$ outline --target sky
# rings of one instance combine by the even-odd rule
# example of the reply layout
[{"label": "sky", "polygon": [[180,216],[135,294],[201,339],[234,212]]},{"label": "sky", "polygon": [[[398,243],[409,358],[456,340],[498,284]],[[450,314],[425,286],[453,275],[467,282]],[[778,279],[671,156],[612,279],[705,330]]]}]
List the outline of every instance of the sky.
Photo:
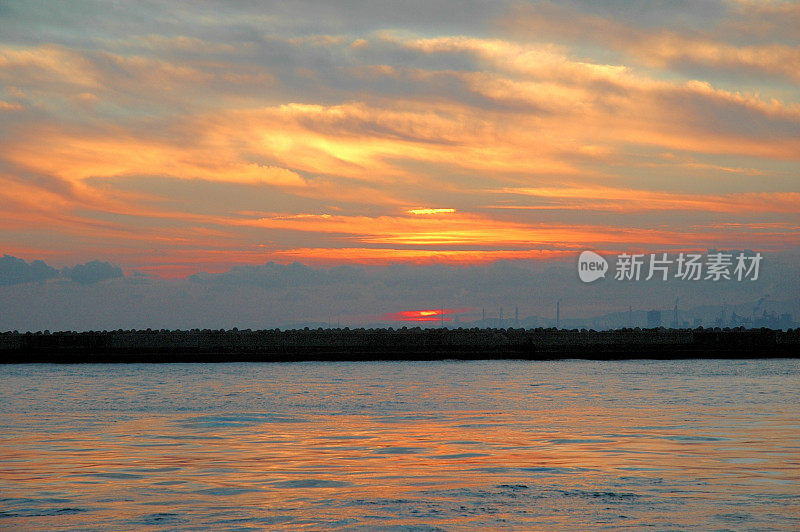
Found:
[{"label": "sky", "polygon": [[60,269],[101,261],[130,275],[183,281],[197,273],[221,274],[247,266],[300,263],[317,268],[357,267],[492,268],[499,260],[549,264],[574,260],[586,248],[607,254],[718,249],[751,249],[780,255],[796,253],[800,239],[800,2],[762,0],[495,2],[462,1],[274,2],[45,2],[0,0],[0,252]]}]

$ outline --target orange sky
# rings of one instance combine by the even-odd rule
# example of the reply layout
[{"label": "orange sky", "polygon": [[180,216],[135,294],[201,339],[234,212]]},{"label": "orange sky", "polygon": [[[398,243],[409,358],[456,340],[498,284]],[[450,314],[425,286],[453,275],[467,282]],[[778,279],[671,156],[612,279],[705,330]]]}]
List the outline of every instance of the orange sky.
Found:
[{"label": "orange sky", "polygon": [[220,5],[210,14],[193,5],[135,6],[117,3],[80,11],[74,4],[10,5],[3,17],[9,23],[0,36],[0,241],[3,253],[64,265],[107,259],[125,268],[172,277],[269,261],[323,263],[453,262],[465,265],[503,259],[563,260],[586,248],[610,251],[724,248],[783,250],[800,245],[800,7],[797,3],[729,1],[682,8],[680,4],[622,13],[612,2],[524,3],[422,7],[392,18],[377,5],[355,12],[329,6],[296,5]]}]

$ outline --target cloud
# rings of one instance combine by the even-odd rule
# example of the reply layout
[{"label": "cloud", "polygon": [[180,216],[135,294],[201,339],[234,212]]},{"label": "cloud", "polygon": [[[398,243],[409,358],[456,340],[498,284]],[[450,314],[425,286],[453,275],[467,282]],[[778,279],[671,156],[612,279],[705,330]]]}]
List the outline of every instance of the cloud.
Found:
[{"label": "cloud", "polygon": [[0,100],[0,112],[19,111],[24,109],[24,106],[18,103],[14,102],[9,102]]},{"label": "cloud", "polygon": [[730,9],[729,16],[720,22],[719,31],[731,35],[737,35],[741,38],[760,39],[767,41],[779,40],[796,45],[800,43],[800,36],[798,36],[797,29],[800,25],[800,4],[794,1],[779,0],[775,1],[743,0],[732,0],[726,3]]},{"label": "cloud", "polygon": [[[708,18],[706,27],[692,27],[684,21],[665,14],[660,23],[650,24],[615,13],[592,12],[583,8],[549,2],[542,2],[535,5],[520,5],[502,24],[519,35],[535,35],[539,38],[547,37],[570,43],[596,43],[624,53],[649,66],[667,68],[690,73],[710,70],[743,74],[764,74],[795,82],[800,81],[800,54],[791,33],[783,30],[791,26],[791,22],[780,20],[781,15],[797,22],[799,10],[796,5],[743,2],[731,9]],[[740,41],[747,33],[768,36],[779,41],[748,44]],[[740,42],[729,42],[733,38],[739,37]]]},{"label": "cloud", "polygon": [[456,213],[455,209],[451,208],[421,208],[417,209],[411,209],[407,211],[408,214],[419,215],[430,215],[447,214]]},{"label": "cloud", "polygon": [[23,259],[4,254],[0,259],[0,285],[6,286],[37,281],[44,281],[58,276],[58,271],[41,260],[35,260],[29,263]]},{"label": "cloud", "polygon": [[87,263],[77,265],[73,267],[67,267],[62,270],[62,274],[74,282],[82,284],[92,284],[125,276],[121,268],[110,263],[94,260]]},{"label": "cloud", "polygon": [[[414,9],[385,2],[351,4],[352,10],[303,2],[215,6],[169,4],[133,9],[125,3],[86,4],[86,9],[18,4],[2,7],[11,24],[0,40],[0,229],[4,250],[20,255],[38,253],[70,265],[97,256],[149,273],[177,277],[203,270],[221,273],[235,265],[291,260],[324,264],[388,262],[482,264],[501,258],[554,259],[584,246],[612,250],[657,243],[664,246],[718,245],[738,239],[753,247],[790,247],[796,244],[800,111],[797,93],[795,6],[772,2],[671,2],[636,7],[625,1],[569,2],[421,4]],[[453,212],[408,215],[442,208]],[[730,233],[720,223],[740,224]]]},{"label": "cloud", "polygon": [[571,209],[577,206],[583,209],[629,213],[645,211],[675,210],[682,211],[694,211],[699,210],[724,213],[764,212],[794,214],[800,214],[800,193],[794,192],[770,193],[738,193],[719,195],[685,194],[604,187],[576,187],[508,188],[496,191],[498,194],[536,198],[537,204],[521,205],[494,205],[490,208],[513,209]]},{"label": "cloud", "polygon": [[316,269],[297,262],[286,265],[273,262],[269,262],[263,265],[254,265],[236,266],[225,272],[217,274],[197,273],[188,278],[191,282],[231,285],[252,285],[265,287],[282,288],[305,286],[315,286],[346,282],[355,284],[363,281],[365,276],[364,270],[350,266],[341,266],[328,269]]}]

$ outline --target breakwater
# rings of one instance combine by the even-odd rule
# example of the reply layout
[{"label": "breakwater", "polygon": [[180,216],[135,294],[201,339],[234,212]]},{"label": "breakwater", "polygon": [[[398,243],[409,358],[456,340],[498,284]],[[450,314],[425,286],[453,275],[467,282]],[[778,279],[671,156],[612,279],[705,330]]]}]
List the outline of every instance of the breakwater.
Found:
[{"label": "breakwater", "polygon": [[712,358],[800,358],[800,330],[742,329],[625,329],[606,331],[550,329],[426,329],[419,328],[379,329],[343,329],[261,330],[126,330],[91,332],[0,333],[0,363],[151,362],[196,362],[346,360],[516,359],[547,360],[571,358],[598,360]]}]

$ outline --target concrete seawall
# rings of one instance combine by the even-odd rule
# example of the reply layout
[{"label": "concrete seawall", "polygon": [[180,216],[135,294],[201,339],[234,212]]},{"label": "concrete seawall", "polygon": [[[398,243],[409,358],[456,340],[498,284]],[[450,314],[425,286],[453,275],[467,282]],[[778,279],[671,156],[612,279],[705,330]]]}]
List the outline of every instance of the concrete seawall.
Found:
[{"label": "concrete seawall", "polygon": [[625,329],[609,331],[546,329],[346,329],[263,330],[170,330],[34,333],[0,333],[0,363],[147,362],[192,362],[346,360],[520,359],[545,360],[572,358],[601,360],[715,358],[800,358],[800,330],[781,331],[766,329]]}]

